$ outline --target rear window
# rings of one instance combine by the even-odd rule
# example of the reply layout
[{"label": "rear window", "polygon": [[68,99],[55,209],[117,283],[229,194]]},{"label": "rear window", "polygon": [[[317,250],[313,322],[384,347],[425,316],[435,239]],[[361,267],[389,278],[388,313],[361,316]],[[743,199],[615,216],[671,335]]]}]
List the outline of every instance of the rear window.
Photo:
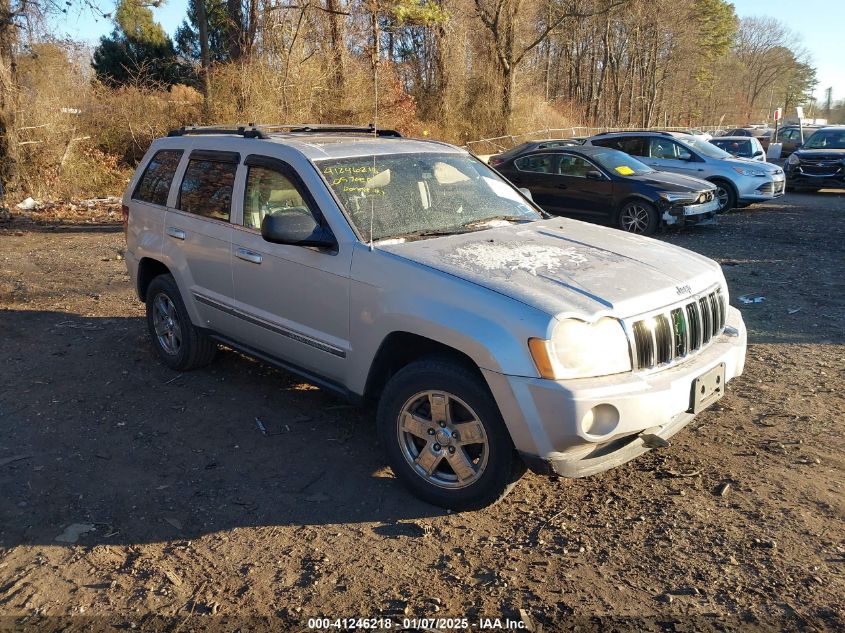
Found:
[{"label": "rear window", "polygon": [[176,169],[182,156],[182,150],[161,150],[156,153],[148,164],[133,194],[132,199],[158,205],[165,206]]},{"label": "rear window", "polygon": [[229,221],[231,208],[233,186],[238,163],[234,162],[190,158],[181,186],[178,208],[186,212],[218,220]]},{"label": "rear window", "polygon": [[625,137],[620,137],[600,139],[595,139],[591,141],[593,145],[615,149],[633,156],[646,156],[646,139],[639,137],[627,136]]}]

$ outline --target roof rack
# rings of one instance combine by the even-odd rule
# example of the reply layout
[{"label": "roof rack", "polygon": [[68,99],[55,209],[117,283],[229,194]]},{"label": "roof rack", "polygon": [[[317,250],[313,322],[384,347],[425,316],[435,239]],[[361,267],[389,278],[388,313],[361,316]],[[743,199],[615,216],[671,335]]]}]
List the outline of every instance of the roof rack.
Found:
[{"label": "roof rack", "polygon": [[169,137],[192,135],[234,134],[249,138],[269,139],[268,133],[276,132],[303,133],[347,133],[370,134],[380,137],[391,137],[400,138],[401,134],[397,130],[376,128],[372,124],[366,127],[347,125],[321,124],[259,124],[251,123],[244,126],[231,127],[219,126],[185,126],[168,132]]},{"label": "roof rack", "polygon": [[612,134],[625,133],[648,133],[659,134],[667,136],[672,136],[672,132],[667,131],[647,130],[639,129],[631,129],[627,130],[620,130],[601,132],[593,136],[600,136]]}]

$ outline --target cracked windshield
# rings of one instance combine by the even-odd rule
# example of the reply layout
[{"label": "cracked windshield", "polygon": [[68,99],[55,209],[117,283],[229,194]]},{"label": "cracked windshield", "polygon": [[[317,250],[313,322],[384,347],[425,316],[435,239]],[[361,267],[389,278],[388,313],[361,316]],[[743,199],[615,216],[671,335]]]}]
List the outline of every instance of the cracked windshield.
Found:
[{"label": "cracked windshield", "polygon": [[372,237],[374,241],[396,238],[416,239],[428,236],[463,232],[493,226],[498,222],[522,222],[542,219],[542,215],[523,199],[520,193],[485,165],[470,157],[459,154],[400,154],[320,161],[319,167],[361,235],[368,241],[372,225]]}]

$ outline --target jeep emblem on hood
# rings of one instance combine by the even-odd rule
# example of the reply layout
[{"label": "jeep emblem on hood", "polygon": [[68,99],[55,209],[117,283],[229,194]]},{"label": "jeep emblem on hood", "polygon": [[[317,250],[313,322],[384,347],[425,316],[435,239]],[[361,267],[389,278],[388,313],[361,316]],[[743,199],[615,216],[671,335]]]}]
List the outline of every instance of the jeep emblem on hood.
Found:
[{"label": "jeep emblem on hood", "polygon": [[685,285],[681,286],[676,286],[676,290],[678,295],[691,294],[692,292],[691,287],[688,285]]}]

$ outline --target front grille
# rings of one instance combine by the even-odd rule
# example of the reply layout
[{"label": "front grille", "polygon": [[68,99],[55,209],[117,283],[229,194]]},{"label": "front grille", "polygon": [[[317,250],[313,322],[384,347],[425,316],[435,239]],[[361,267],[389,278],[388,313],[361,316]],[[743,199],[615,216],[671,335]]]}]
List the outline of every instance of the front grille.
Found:
[{"label": "front grille", "polygon": [[637,370],[647,370],[675,362],[704,348],[724,330],[727,311],[727,304],[720,288],[690,301],[649,317],[636,320],[631,325],[631,343],[634,360],[634,365]]}]

